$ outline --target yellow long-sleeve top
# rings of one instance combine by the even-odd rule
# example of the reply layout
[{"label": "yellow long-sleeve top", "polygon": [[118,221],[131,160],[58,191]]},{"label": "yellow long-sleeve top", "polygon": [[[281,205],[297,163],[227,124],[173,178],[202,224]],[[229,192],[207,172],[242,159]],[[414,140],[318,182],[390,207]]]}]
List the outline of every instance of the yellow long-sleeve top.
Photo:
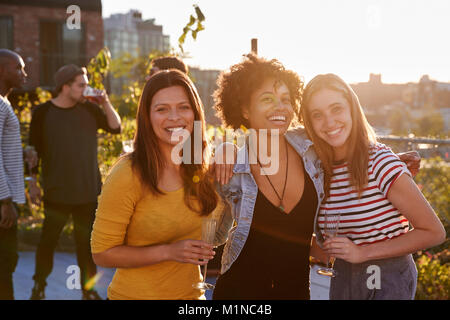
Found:
[{"label": "yellow long-sleeve top", "polygon": [[[149,192],[144,193],[138,177],[132,170],[130,160],[123,158],[112,170],[105,182],[100,196],[91,238],[92,253],[99,253],[114,247],[122,245],[137,246],[147,246],[172,243],[184,239],[201,239],[201,216],[187,207],[184,201],[183,188],[157,197]],[[108,288],[108,298],[112,300],[119,299],[131,299],[135,300],[144,299],[205,299],[203,291],[193,288],[191,285],[202,280],[199,266],[191,264],[168,261],[148,266],[136,268],[117,268],[111,283]]]}]

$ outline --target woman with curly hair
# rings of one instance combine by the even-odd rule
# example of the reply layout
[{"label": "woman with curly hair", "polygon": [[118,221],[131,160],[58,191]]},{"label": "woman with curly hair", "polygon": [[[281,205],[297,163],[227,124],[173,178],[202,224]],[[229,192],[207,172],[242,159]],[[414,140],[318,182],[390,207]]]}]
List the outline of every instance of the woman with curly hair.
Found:
[{"label": "woman with curly hair", "polygon": [[[295,122],[299,109],[303,83],[296,73],[288,70],[277,60],[266,60],[251,53],[245,57],[244,61],[231,67],[229,71],[222,73],[218,81],[219,87],[215,94],[216,107],[226,126],[236,129],[246,126],[254,135],[255,143],[251,143],[252,136],[246,140],[245,147],[238,150],[237,159],[246,159],[234,166],[233,176],[228,184],[222,186],[222,194],[230,206],[222,218],[218,234],[217,241],[228,239],[223,252],[221,274],[217,281],[213,299],[309,299],[309,264],[310,248],[314,220],[319,202],[323,197],[322,174],[316,164],[317,158],[305,133],[301,128],[292,129],[291,124]],[[278,163],[278,170],[270,173],[272,164],[262,160],[263,153]],[[234,226],[227,232],[234,222]]]}]

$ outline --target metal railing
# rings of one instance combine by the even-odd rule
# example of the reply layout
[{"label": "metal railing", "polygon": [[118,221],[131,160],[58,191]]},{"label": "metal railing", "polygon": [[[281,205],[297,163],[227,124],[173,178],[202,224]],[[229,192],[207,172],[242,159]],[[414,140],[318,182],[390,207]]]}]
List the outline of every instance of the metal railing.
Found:
[{"label": "metal railing", "polygon": [[445,139],[423,138],[413,138],[409,137],[387,136],[378,136],[377,139],[381,141],[386,141],[386,142],[390,141],[417,144],[423,144],[442,145],[450,145],[450,139]]},{"label": "metal railing", "polygon": [[414,150],[418,151],[422,158],[428,158],[438,156],[442,158],[446,161],[450,161],[450,139],[436,139],[432,138],[410,137],[388,136],[377,136],[377,140],[391,147],[395,146],[398,152],[403,151],[407,151]]}]

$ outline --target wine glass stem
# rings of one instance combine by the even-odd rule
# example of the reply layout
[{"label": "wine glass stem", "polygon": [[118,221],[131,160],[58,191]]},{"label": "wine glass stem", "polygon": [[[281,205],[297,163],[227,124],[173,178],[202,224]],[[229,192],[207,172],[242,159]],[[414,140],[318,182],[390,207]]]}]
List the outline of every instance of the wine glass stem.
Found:
[{"label": "wine glass stem", "polygon": [[207,268],[207,264],[205,264],[204,268],[204,272],[203,283],[207,282],[206,281]]},{"label": "wine glass stem", "polygon": [[329,268],[333,269],[334,267],[335,258],[333,257],[329,257],[327,263],[327,268]]}]

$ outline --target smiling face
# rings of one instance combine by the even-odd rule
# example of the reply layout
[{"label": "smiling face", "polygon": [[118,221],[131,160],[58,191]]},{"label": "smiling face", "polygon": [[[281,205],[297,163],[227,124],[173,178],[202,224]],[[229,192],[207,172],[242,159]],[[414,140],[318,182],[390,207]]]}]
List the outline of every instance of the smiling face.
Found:
[{"label": "smiling face", "polygon": [[152,99],[150,109],[150,121],[155,134],[161,147],[166,146],[175,146],[179,141],[172,141],[172,134],[180,130],[184,129],[192,133],[195,117],[193,109],[188,96],[184,88],[181,86],[176,85],[162,89],[156,92]]},{"label": "smiling face", "polygon": [[282,135],[288,128],[294,116],[293,106],[292,108],[290,93],[288,87],[283,83],[274,79],[266,79],[260,88],[254,91],[250,98],[250,102],[249,107],[244,109],[243,114],[244,118],[248,119],[251,128],[258,130],[259,129],[269,129],[269,134],[271,129],[278,129]]},{"label": "smiling face", "polygon": [[352,127],[352,120],[350,107],[349,103],[342,93],[329,89],[321,89],[312,95],[309,103],[308,114],[310,120],[315,134],[327,143],[333,148],[335,160],[339,160],[344,159],[346,155],[348,139],[350,135]]}]

